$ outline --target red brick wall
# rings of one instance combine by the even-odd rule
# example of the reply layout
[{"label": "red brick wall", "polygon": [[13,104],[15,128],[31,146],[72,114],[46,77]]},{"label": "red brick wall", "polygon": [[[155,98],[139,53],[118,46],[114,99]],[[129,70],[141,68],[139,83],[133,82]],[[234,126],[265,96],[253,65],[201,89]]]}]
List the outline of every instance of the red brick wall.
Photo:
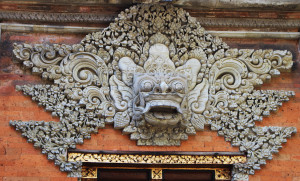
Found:
[{"label": "red brick wall", "polygon": [[[40,150],[35,149],[31,143],[27,143],[25,138],[22,138],[20,133],[16,132],[14,128],[9,126],[9,120],[21,120],[26,121],[31,120],[60,121],[56,118],[52,118],[50,113],[46,112],[28,97],[23,96],[21,92],[15,92],[15,85],[22,84],[34,84],[43,82],[40,78],[22,70],[19,65],[12,62],[12,42],[35,44],[38,43],[59,43],[72,44],[80,42],[84,35],[65,35],[31,34],[13,33],[3,32],[0,44],[0,180],[41,181],[76,180],[75,178],[67,178],[65,173],[59,171],[52,161],[47,160],[46,156],[41,154]],[[300,65],[298,65],[300,60],[298,42],[290,40],[258,40],[236,39],[227,39],[225,40],[231,47],[244,48],[252,48],[256,49],[260,48],[287,49],[293,52],[295,65],[290,73],[283,73],[280,77],[274,78],[268,83],[261,87],[263,89],[279,89],[292,90],[296,92],[296,96],[282,106],[277,113],[273,113],[270,117],[264,119],[261,123],[256,124],[260,126],[296,126],[300,131]],[[190,136],[187,141],[183,141],[181,147],[136,146],[136,141],[131,141],[128,136],[122,135],[120,130],[114,130],[112,126],[108,126],[104,129],[100,130],[97,135],[92,135],[92,140],[86,140],[84,144],[76,147],[80,149],[103,150],[170,151],[229,151],[234,152],[238,151],[238,147],[231,147],[230,143],[224,141],[224,137],[219,137],[216,132],[210,131],[208,127],[203,132],[198,132],[196,136]],[[297,133],[283,145],[283,149],[259,171],[257,171],[255,175],[250,177],[250,181],[277,181],[300,180],[300,137]]]}]

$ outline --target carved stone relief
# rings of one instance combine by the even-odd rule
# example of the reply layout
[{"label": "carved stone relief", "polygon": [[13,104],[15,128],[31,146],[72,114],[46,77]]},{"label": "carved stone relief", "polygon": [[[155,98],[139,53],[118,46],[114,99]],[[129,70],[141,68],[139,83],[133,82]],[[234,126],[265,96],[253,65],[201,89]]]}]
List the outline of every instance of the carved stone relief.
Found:
[{"label": "carved stone relief", "polygon": [[60,118],[60,122],[10,121],[12,125],[39,148],[64,171],[70,172],[70,176],[81,176],[81,162],[68,162],[66,156],[67,149],[83,143],[83,139],[90,138],[90,133],[96,133],[107,124],[114,124],[115,129],[122,129],[123,134],[128,134],[132,140],[137,140],[137,145],[156,145],[160,146],[179,145],[181,140],[187,140],[189,135],[193,135],[208,125],[220,135],[247,154],[248,162],[234,165],[233,178],[244,180],[269,159],[281,148],[281,144],[297,130],[293,127],[255,127],[255,121],[262,121],[262,117],[268,115],[295,94],[290,91],[254,90],[254,87],[262,84],[273,76],[279,75],[279,71],[290,69],[293,63],[291,52],[278,50],[231,49],[219,38],[206,33],[199,23],[183,10],[172,6],[152,5],[137,5],[120,13],[113,23],[104,31],[87,35],[80,44],[70,45],[33,45],[25,44],[15,45],[14,52],[17,59],[23,63],[24,67],[29,68],[44,79],[53,80],[54,85],[25,85],[16,87],[48,110]]},{"label": "carved stone relief", "polygon": [[[113,21],[116,15],[112,14],[101,15],[97,14],[69,13],[52,13],[42,12],[6,11],[0,11],[0,20],[4,21],[7,20],[34,22],[56,22],[60,23],[64,22],[72,22],[79,23],[77,22],[90,23],[109,23]],[[196,21],[199,21],[202,26],[219,27],[229,27],[227,26],[236,27],[242,27],[265,28],[269,28],[267,27],[284,29],[287,28],[299,28],[300,22],[296,19],[276,19],[258,18],[260,19],[250,18],[245,19],[237,18],[218,18],[202,17],[198,17]]]}]

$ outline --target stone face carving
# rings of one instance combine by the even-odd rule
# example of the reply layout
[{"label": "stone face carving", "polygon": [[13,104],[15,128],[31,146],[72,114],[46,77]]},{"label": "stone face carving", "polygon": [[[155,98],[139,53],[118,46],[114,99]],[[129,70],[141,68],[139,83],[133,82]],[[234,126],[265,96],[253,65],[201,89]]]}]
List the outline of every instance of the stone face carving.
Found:
[{"label": "stone face carving", "polygon": [[279,71],[291,69],[292,63],[292,55],[289,51],[273,50],[231,49],[219,38],[206,33],[199,23],[183,10],[171,6],[153,5],[138,5],[121,12],[116,20],[104,31],[87,35],[80,44],[70,45],[15,45],[14,52],[17,59],[23,63],[24,67],[31,69],[33,73],[39,74],[45,79],[53,80],[54,85],[31,85],[17,86],[17,89],[30,96],[54,116],[60,117],[61,122],[31,122],[11,121],[12,125],[39,148],[64,171],[70,172],[70,176],[81,176],[81,162],[68,162],[66,158],[67,148],[75,148],[76,144],[82,144],[84,139],[89,138],[91,133],[96,133],[107,124],[114,124],[115,129],[122,129],[123,134],[129,134],[131,140],[137,140],[137,145],[156,145],[160,146],[179,145],[181,140],[187,140],[189,135],[193,135],[207,124],[220,135],[247,154],[248,162],[234,165],[233,178],[244,180],[269,159],[281,148],[281,144],[297,130],[293,127],[256,127],[255,123],[275,110],[294,93],[289,91],[254,90],[254,87],[260,85],[273,76],[279,75]]},{"label": "stone face carving", "polygon": [[[150,130],[146,127],[151,127],[151,133],[146,133],[138,132],[138,134],[132,134],[139,140],[138,144],[155,145],[173,145],[165,140],[161,142],[159,140],[155,141],[153,137],[164,129],[170,129],[183,130],[191,126],[189,121],[193,112],[202,113],[208,100],[207,92],[208,90],[208,83],[206,79],[195,88],[197,76],[201,67],[199,60],[195,59],[190,59],[183,65],[176,68],[174,63],[169,56],[170,53],[167,45],[151,42],[155,44],[149,47],[149,57],[145,62],[143,67],[136,65],[130,57],[122,57],[119,61],[118,65],[122,74],[123,87],[127,86],[127,90],[132,90],[129,96],[123,96],[128,92],[119,91],[122,96],[128,99],[121,99],[127,103],[126,111],[132,110],[132,120],[138,129]],[[176,145],[180,143],[178,138],[172,138],[172,132],[165,135],[165,139],[173,140]],[[114,121],[116,128],[123,128],[128,125]],[[167,37],[161,34],[156,34],[157,38],[167,39]],[[201,106],[195,110],[193,105],[201,102]],[[120,105],[121,100],[115,99],[116,105]],[[119,96],[111,93],[113,98]],[[110,78],[117,80],[114,75]],[[125,111],[125,109],[117,108],[121,111]],[[126,123],[129,123],[129,117],[125,116],[128,120]],[[133,108],[128,110],[128,105]],[[193,106],[191,109],[189,105]],[[204,89],[203,93],[200,92]]]}]

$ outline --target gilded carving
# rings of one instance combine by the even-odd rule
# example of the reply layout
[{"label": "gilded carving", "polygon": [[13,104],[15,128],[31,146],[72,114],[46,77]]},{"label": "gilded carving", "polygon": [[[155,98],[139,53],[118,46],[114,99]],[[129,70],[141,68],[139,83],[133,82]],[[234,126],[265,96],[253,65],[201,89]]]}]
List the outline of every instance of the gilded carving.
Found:
[{"label": "gilded carving", "polygon": [[91,167],[83,167],[82,170],[82,178],[97,178],[97,168]]},{"label": "gilded carving", "polygon": [[151,178],[154,180],[159,180],[163,179],[163,173],[162,169],[151,169]]},{"label": "gilded carving", "polygon": [[245,179],[269,159],[281,148],[281,144],[297,130],[293,127],[256,127],[255,123],[275,110],[294,93],[290,91],[258,90],[253,89],[274,76],[279,75],[280,71],[289,70],[293,64],[291,52],[284,50],[266,50],[238,49],[230,48],[219,38],[206,33],[199,23],[185,11],[172,6],[156,5],[137,5],[120,13],[113,23],[105,30],[87,35],[80,44],[70,45],[31,45],[27,44],[15,45],[14,52],[17,59],[22,62],[25,68],[29,68],[44,79],[52,80],[54,85],[25,85],[16,87],[48,110],[60,118],[61,122],[31,122],[11,121],[12,125],[39,148],[64,171],[68,171],[74,176],[81,176],[81,160],[68,162],[66,154],[68,148],[75,148],[77,144],[82,144],[85,138],[90,138],[90,133],[96,133],[107,124],[114,124],[115,129],[120,129],[139,145],[156,145],[161,146],[180,145],[181,140],[187,140],[189,135],[193,135],[205,125],[210,125],[211,129],[216,131],[234,146],[239,146],[241,151],[245,152],[248,158],[246,163],[234,163],[234,179]]},{"label": "gilded carving", "polygon": [[216,169],[215,172],[215,179],[218,180],[231,180],[231,173],[230,169],[222,168],[224,169],[218,168],[220,169]]},{"label": "gilded carving", "polygon": [[124,163],[147,164],[229,164],[246,163],[247,159],[246,156],[210,156],[188,155],[144,155],[122,154],[99,154],[79,153],[68,153],[68,161],[73,162],[78,162],[78,161],[82,162],[105,163]]}]

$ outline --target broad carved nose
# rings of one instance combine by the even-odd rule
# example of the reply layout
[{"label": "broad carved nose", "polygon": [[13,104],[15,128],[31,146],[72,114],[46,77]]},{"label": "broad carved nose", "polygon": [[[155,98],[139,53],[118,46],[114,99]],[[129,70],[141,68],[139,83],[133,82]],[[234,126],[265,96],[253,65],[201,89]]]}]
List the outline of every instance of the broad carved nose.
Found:
[{"label": "broad carved nose", "polygon": [[161,93],[167,93],[171,91],[169,91],[169,87],[163,80],[163,83],[162,81],[160,85]]}]

